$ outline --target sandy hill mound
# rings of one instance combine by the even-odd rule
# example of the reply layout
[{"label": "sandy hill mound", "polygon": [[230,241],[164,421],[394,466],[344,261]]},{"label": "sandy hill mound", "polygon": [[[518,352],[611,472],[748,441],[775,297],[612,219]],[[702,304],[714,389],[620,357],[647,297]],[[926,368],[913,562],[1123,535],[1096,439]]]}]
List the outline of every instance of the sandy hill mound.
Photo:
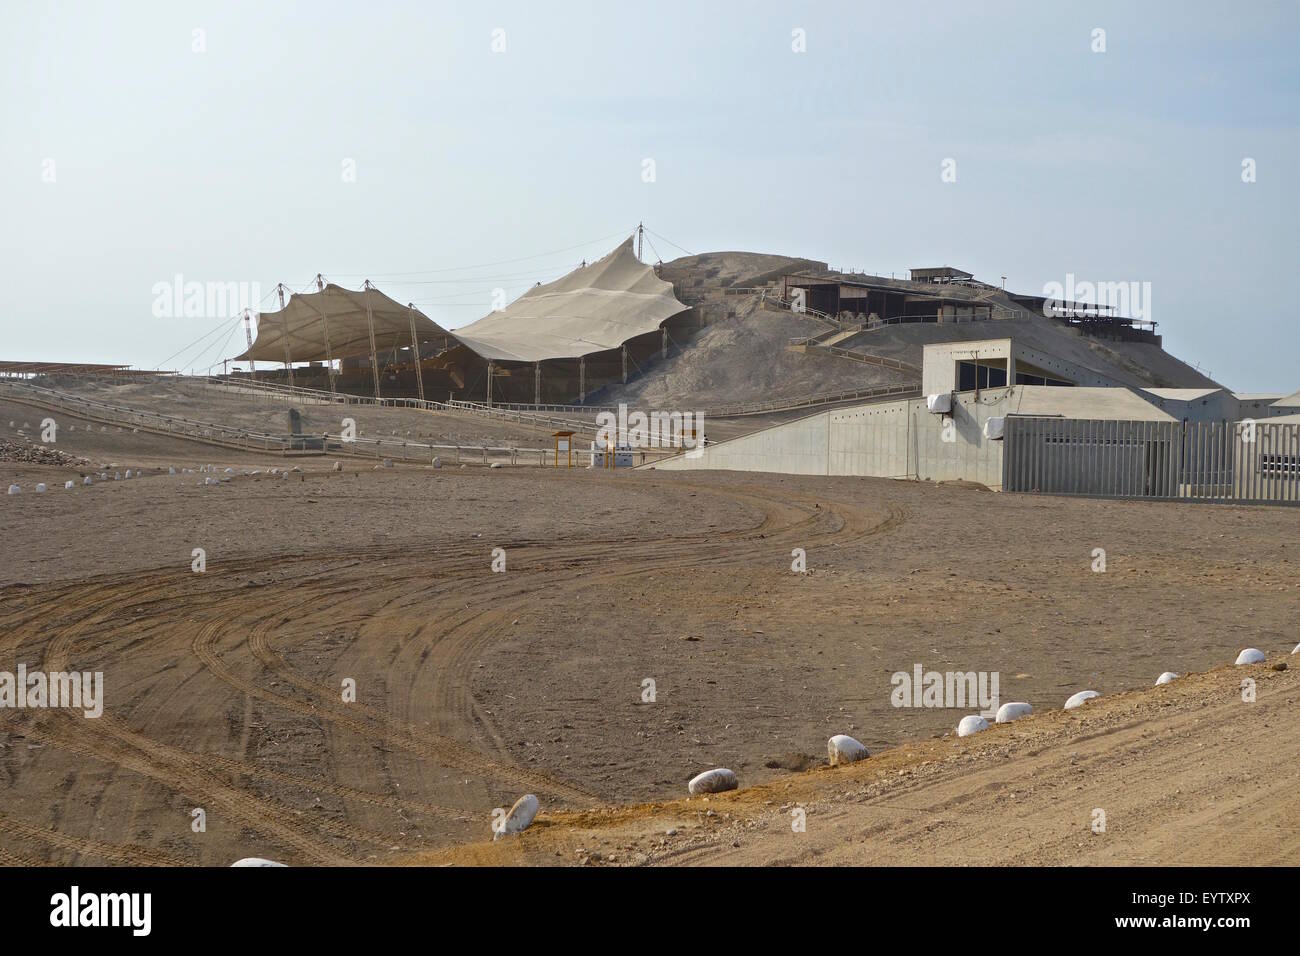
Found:
[{"label": "sandy hill mound", "polygon": [[[783,275],[796,272],[828,272],[825,262],[781,255],[727,251],[684,257],[660,265],[660,277],[672,281],[679,299],[701,311],[705,327],[688,341],[676,342],[666,361],[654,361],[626,386],[613,386],[589,397],[591,402],[712,407],[727,404],[781,400],[911,381],[915,377],[841,357],[788,351],[789,341],[823,332],[828,326],[812,317],[794,315],[779,302]],[[1005,318],[979,322],[892,325],[869,330],[837,344],[842,348],[919,365],[925,343],[1010,337],[1033,349],[1043,351],[1133,386],[1200,387],[1218,384],[1156,345],[1088,337],[1062,322],[1031,312],[990,286],[952,286],[945,293],[992,303]],[[881,280],[900,289],[933,290],[904,280]]]}]

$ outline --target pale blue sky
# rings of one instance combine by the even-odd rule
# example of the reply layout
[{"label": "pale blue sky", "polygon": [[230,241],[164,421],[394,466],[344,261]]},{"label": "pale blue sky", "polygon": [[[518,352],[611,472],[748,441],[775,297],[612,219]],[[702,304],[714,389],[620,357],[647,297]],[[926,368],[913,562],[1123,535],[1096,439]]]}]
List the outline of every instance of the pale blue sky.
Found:
[{"label": "pale blue sky", "polygon": [[[238,338],[183,350],[222,319],[153,317],[154,284],[173,280],[304,285],[316,273],[354,288],[368,275],[387,293],[454,327],[487,313],[495,287],[514,295],[608,249],[639,221],[692,252],[733,249],[802,255],[882,273],[947,263],[1028,293],[1066,279],[1151,282],[1151,309],[1169,350],[1239,390],[1299,389],[1297,306],[1276,294],[1295,288],[1300,157],[1300,5],[1293,3],[830,3],[824,2],[318,3],[228,2],[30,3],[8,9],[1,39],[0,266],[7,294],[0,358],[131,362],[145,367],[208,364],[240,351]],[[1257,160],[1257,183],[1241,182],[1244,157]],[[943,159],[957,160],[957,182],[941,182]],[[1092,53],[1092,30],[1106,29],[1106,53]],[[791,51],[793,29],[806,30],[807,53]],[[655,160],[656,182],[642,182],[642,159]],[[493,29],[505,30],[506,52],[491,51]],[[207,52],[193,52],[194,29],[203,29]],[[343,182],[343,161],[355,161],[356,182]],[[654,239],[663,259],[680,251]]]}]

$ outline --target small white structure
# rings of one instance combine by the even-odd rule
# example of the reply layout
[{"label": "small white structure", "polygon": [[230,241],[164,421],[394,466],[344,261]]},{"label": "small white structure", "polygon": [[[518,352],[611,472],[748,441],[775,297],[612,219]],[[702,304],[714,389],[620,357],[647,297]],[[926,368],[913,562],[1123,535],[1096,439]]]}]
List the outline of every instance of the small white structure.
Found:
[{"label": "small white structure", "polygon": [[1005,416],[992,416],[985,421],[983,428],[983,434],[986,439],[991,440],[1003,440],[1005,431]]},{"label": "small white structure", "polygon": [[518,833],[530,826],[534,819],[540,807],[539,799],[534,794],[524,794],[510,809],[500,827],[494,834],[493,841],[499,839],[503,836]]},{"label": "small white structure", "polygon": [[1266,655],[1258,649],[1254,648],[1246,648],[1241,651],[1235,661],[1235,665],[1247,665],[1266,662]]},{"label": "small white structure", "polygon": [[35,489],[36,493],[44,493],[46,490],[46,486],[44,482],[36,484]]},{"label": "small white structure", "polygon": [[1073,709],[1081,706],[1089,700],[1100,696],[1099,692],[1091,690],[1084,690],[1073,695],[1065,702],[1064,709]]},{"label": "small white structure", "polygon": [[66,480],[64,486],[65,490],[69,490],[74,488],[75,484],[74,480]]},{"label": "small white structure", "polygon": [[1169,683],[1181,676],[1177,673],[1165,671],[1156,680],[1155,685],[1158,686]]},{"label": "small white structure", "polygon": [[231,867],[286,867],[285,864],[263,858],[253,857],[241,859],[232,864]]},{"label": "small white structure", "polygon": [[869,756],[868,748],[859,741],[849,735],[837,734],[828,739],[828,761],[830,766],[849,764],[864,759]]},{"label": "small white structure", "polygon": [[946,392],[927,395],[926,400],[927,410],[932,414],[950,414],[952,410],[952,397],[951,393]]},{"label": "small white structure", "polygon": [[995,722],[1000,724],[1011,722],[1032,713],[1032,706],[1026,702],[1010,702],[1000,706],[996,714]]},{"label": "small white structure", "polygon": [[626,444],[620,444],[616,446],[600,445],[594,441],[590,443],[591,468],[596,469],[634,467],[634,454],[630,446]]},{"label": "small white structure", "polygon": [[738,789],[738,778],[732,770],[725,768],[715,768],[699,774],[688,782],[688,791],[692,794],[718,793]]},{"label": "small white structure", "polygon": [[989,725],[987,721],[983,716],[977,715],[969,715],[962,718],[957,727],[956,732],[958,737],[966,737],[988,729]]},{"label": "small white structure", "polygon": [[8,488],[8,495],[18,495],[21,491],[21,487],[17,484],[10,484]]}]

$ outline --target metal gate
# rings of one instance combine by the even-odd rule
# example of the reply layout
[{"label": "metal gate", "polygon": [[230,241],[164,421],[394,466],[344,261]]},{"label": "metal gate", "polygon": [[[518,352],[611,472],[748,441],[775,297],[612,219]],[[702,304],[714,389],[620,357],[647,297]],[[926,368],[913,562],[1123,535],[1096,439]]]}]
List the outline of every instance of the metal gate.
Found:
[{"label": "metal gate", "polygon": [[1106,497],[1281,504],[1300,504],[1300,424],[1262,421],[1188,423],[1148,421],[1085,420],[1009,415],[1004,422],[1003,491]]}]

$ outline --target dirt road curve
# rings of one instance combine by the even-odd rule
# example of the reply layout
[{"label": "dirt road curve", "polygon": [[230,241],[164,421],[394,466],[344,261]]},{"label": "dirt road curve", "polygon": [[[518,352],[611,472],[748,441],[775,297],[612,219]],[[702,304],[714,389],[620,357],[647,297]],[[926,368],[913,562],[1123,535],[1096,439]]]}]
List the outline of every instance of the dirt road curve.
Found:
[{"label": "dirt road curve", "polygon": [[[773,476],[353,468],[268,478],[266,464],[219,487],[167,473],[63,491],[58,467],[0,463],[1,477],[42,478],[55,490],[3,499],[8,557],[0,571],[0,667],[103,672],[105,714],[91,720],[69,710],[0,709],[0,863],[223,864],[254,854],[293,863],[442,862],[628,863],[1117,861],[1296,862],[1295,673],[1256,668],[1259,701],[1241,704],[1234,670],[1135,695],[1163,670],[1205,671],[1253,644],[1277,660],[1295,644],[1297,512],[1035,499],[881,481]],[[1003,700],[1031,700],[1040,716],[963,742],[947,736],[966,710],[891,707],[889,674],[914,666],[1001,672]],[[492,810],[533,791],[545,807],[539,824],[521,838],[489,845]],[[731,797],[677,804],[689,776],[717,764],[735,768],[746,788]],[[850,770],[802,772],[823,762],[826,736],[840,731],[888,752]],[[1106,695],[1080,712],[1049,712],[1085,686]],[[1108,549],[1106,574],[1089,569],[1095,547]],[[1090,834],[1090,813],[1106,810],[1107,833]],[[206,548],[207,571],[191,571],[191,548]],[[790,830],[793,806],[806,810],[807,833]],[[806,551],[808,573],[791,573],[793,550]],[[493,548],[505,549],[507,571],[491,571]],[[149,449],[183,465],[182,447]]]}]

